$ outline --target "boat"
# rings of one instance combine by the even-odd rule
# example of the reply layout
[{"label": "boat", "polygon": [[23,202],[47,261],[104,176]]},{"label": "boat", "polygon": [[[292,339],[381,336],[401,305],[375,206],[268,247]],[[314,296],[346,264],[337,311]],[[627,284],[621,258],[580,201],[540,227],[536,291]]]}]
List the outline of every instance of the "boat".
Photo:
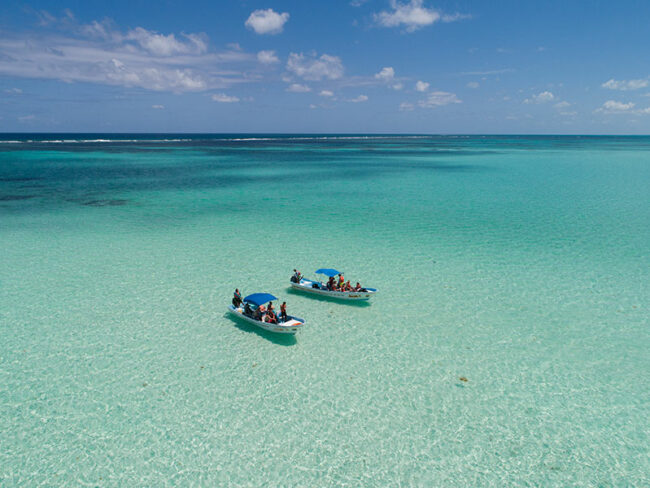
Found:
[{"label": "boat", "polygon": [[[314,294],[338,299],[349,300],[368,300],[379,291],[375,288],[365,287],[358,291],[345,291],[329,290],[325,284],[320,281],[312,280],[302,277],[298,280],[293,277],[290,282],[290,286],[295,289]],[[324,275],[328,277],[334,277],[343,273],[339,271],[331,268],[320,268],[314,273]]]},{"label": "boat", "polygon": [[278,323],[271,323],[255,318],[255,311],[260,307],[274,300],[279,300],[270,293],[255,293],[245,297],[239,306],[229,305],[228,310],[229,312],[245,321],[271,332],[295,335],[305,324],[305,320],[301,318],[293,316],[288,316],[286,321],[280,323],[280,314],[277,314],[278,319]]}]

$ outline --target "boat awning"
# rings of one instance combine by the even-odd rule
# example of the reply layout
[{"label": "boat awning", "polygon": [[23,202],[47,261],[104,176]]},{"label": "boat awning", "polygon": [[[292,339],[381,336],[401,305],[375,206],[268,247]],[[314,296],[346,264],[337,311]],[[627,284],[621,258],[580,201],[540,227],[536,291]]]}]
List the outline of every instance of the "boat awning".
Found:
[{"label": "boat awning", "polygon": [[277,297],[271,294],[265,293],[255,293],[250,295],[249,295],[244,298],[244,302],[248,302],[253,304],[259,306],[263,305],[273,300],[277,300]]},{"label": "boat awning", "polygon": [[342,274],[341,272],[335,269],[327,268],[321,268],[316,271],[317,274],[323,274],[329,277],[333,277],[337,275]]}]

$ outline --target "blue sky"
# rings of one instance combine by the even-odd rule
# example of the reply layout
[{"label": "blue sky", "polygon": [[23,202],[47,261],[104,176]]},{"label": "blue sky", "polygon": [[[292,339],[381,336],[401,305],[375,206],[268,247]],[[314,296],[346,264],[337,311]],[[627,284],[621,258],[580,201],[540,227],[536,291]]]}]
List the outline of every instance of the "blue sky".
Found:
[{"label": "blue sky", "polygon": [[141,0],[98,2],[68,1],[3,2],[0,12],[0,131],[143,132],[301,132],[356,133],[519,133],[650,134],[650,2],[636,1],[436,1],[432,0],[262,1],[162,1],[154,3]]}]

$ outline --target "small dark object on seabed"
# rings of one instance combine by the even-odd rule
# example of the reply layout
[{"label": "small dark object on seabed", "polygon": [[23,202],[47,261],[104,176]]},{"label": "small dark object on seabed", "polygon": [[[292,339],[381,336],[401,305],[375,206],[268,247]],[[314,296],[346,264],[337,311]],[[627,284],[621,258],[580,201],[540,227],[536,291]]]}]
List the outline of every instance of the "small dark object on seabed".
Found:
[{"label": "small dark object on seabed", "polygon": [[14,201],[25,200],[30,199],[35,197],[35,195],[0,195],[0,201]]},{"label": "small dark object on seabed", "polygon": [[84,206],[92,206],[96,207],[111,206],[122,206],[127,204],[129,200],[121,199],[108,199],[104,200],[92,200],[84,202],[83,203]]},{"label": "small dark object on seabed", "polygon": [[465,377],[463,376],[459,378],[459,380],[464,382],[468,382],[468,379]]}]

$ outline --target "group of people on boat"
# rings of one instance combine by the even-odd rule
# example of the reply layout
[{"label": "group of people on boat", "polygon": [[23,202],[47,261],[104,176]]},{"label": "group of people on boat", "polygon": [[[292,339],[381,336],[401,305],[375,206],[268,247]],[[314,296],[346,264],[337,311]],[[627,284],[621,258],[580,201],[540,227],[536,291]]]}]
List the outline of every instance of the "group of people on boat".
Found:
[{"label": "group of people on boat", "polygon": [[336,280],[334,276],[330,277],[326,285],[327,291],[352,292],[356,292],[365,291],[358,281],[355,286],[352,286],[349,280],[346,282],[342,273],[338,275],[338,280]]},{"label": "group of people on boat", "polygon": [[286,302],[283,302],[280,307],[280,312],[278,316],[273,306],[273,302],[269,302],[267,307],[261,305],[253,309],[249,302],[243,302],[241,294],[236,288],[232,302],[235,307],[238,308],[244,303],[243,312],[245,315],[259,321],[276,324],[279,322],[287,322],[289,318],[286,311]]},{"label": "group of people on boat", "polygon": [[[333,276],[329,277],[329,281],[325,284],[325,288],[329,291],[350,292],[365,292],[367,290],[361,286],[358,281],[355,286],[352,286],[349,280],[346,282],[342,273],[338,274],[338,275],[338,280]],[[300,283],[302,276],[300,272],[294,269],[294,273],[290,280],[292,283]],[[322,285],[314,283],[313,288],[322,288]]]}]

